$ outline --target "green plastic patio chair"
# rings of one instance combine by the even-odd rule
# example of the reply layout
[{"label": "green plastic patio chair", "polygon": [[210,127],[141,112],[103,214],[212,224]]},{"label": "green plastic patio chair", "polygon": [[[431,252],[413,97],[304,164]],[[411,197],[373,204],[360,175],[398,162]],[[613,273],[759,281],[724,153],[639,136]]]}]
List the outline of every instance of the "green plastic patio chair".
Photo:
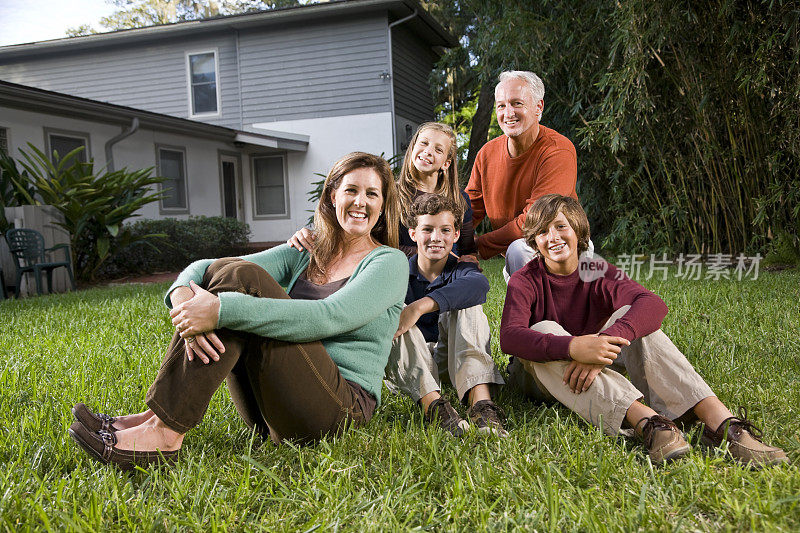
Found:
[{"label": "green plastic patio chair", "polygon": [[[33,273],[38,296],[42,294],[42,271],[46,272],[49,292],[52,292],[52,270],[63,266],[67,269],[73,291],[76,287],[71,266],[69,244],[59,244],[50,248],[45,248],[43,235],[35,230],[22,228],[8,230],[5,236],[16,265],[16,297],[19,298],[22,278],[25,273]],[[58,249],[64,250],[65,261],[48,261],[48,256]]]}]

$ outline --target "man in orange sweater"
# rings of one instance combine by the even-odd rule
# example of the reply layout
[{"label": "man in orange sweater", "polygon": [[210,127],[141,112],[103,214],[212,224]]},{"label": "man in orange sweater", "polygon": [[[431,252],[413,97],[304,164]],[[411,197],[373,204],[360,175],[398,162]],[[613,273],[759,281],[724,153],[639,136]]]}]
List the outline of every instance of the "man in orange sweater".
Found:
[{"label": "man in orange sweater", "polygon": [[475,227],[487,215],[493,231],[475,237],[480,258],[487,259],[501,253],[505,254],[506,266],[504,273],[506,278],[523,266],[533,257],[534,251],[524,242],[522,229],[528,209],[533,202],[545,194],[556,193],[577,199],[576,189],[577,171],[576,151],[570,140],[557,132],[539,124],[543,109],[544,85],[535,73],[524,71],[508,71],[501,74],[495,90],[495,109],[498,122],[504,134],[484,145],[477,155],[466,191],[470,198]]}]

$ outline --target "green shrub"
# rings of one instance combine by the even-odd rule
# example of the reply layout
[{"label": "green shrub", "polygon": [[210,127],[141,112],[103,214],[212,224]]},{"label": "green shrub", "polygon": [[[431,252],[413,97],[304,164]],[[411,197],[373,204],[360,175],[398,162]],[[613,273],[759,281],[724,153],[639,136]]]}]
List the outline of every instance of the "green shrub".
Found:
[{"label": "green shrub", "polygon": [[764,259],[764,266],[779,265],[800,265],[800,247],[796,244],[794,235],[786,231],[782,231],[771,241],[767,249],[767,253]]},{"label": "green shrub", "polygon": [[[157,272],[172,272],[181,270],[193,261],[198,259],[241,255],[247,251],[246,247],[250,230],[246,223],[231,218],[198,216],[183,220],[171,218],[156,220],[141,220],[125,226],[124,231],[129,232],[133,238],[141,240],[122,249],[109,261],[103,267],[98,276],[106,279],[135,274],[147,274]],[[153,238],[143,240],[148,235]]]}]

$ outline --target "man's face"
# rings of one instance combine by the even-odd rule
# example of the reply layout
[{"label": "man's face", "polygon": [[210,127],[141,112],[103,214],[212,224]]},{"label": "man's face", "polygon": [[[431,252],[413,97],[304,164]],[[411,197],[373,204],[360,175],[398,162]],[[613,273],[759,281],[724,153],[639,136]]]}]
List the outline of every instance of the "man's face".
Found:
[{"label": "man's face", "polygon": [[499,126],[506,135],[512,138],[517,137],[539,123],[539,118],[543,108],[543,101],[534,102],[530,89],[523,81],[516,79],[510,79],[497,84],[495,91],[495,109]]},{"label": "man's face", "polygon": [[417,253],[431,261],[436,261],[448,257],[455,241],[459,238],[460,233],[455,228],[455,222],[453,214],[449,211],[444,211],[436,215],[421,215],[417,217],[417,224],[415,228],[410,228],[408,232],[417,245]]}]

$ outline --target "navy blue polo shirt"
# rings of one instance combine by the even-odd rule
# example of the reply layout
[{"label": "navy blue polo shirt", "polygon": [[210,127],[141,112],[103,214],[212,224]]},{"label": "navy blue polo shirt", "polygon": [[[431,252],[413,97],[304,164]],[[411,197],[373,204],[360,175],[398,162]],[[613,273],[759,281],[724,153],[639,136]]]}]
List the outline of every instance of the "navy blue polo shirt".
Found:
[{"label": "navy blue polo shirt", "polygon": [[409,281],[405,303],[409,304],[426,296],[430,297],[439,305],[439,311],[422,315],[416,324],[427,342],[437,341],[439,336],[438,325],[439,312],[464,309],[485,303],[490,284],[487,279],[480,271],[475,263],[469,262],[459,262],[455,257],[450,256],[441,274],[430,282],[419,272],[416,254],[409,259]]}]

